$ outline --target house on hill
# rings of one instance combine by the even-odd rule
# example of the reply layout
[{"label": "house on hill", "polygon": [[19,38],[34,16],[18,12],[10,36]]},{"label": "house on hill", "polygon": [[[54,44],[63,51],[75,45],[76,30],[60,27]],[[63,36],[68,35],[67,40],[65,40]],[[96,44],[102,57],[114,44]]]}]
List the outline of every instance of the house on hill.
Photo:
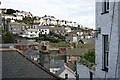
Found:
[{"label": "house on hill", "polygon": [[50,32],[50,30],[48,26],[39,26],[37,27],[41,35],[42,34],[49,34]]}]

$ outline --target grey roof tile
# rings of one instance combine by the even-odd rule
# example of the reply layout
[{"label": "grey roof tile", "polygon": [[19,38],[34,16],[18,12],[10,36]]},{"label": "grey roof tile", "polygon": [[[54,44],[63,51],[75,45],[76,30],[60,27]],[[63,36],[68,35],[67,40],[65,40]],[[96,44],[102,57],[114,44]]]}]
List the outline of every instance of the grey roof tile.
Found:
[{"label": "grey roof tile", "polygon": [[11,50],[7,49],[9,50],[5,49],[7,50],[2,49],[1,51],[0,49],[0,56],[2,53],[2,78],[39,78],[43,79],[42,78],[46,79],[48,78],[53,80],[60,79],[59,77],[51,73],[45,68],[40,65],[39,65],[33,61],[28,58],[24,55],[18,51],[16,50]]}]

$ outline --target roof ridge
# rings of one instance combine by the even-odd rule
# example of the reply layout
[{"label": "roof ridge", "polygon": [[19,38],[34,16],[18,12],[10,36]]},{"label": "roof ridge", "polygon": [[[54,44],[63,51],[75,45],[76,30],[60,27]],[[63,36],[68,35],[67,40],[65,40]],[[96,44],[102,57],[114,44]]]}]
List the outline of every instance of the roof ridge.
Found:
[{"label": "roof ridge", "polygon": [[22,53],[18,50],[15,51],[18,51],[24,58],[25,56],[25,59],[29,60],[31,62],[36,65],[36,66],[40,68],[52,76],[58,79],[62,79],[56,75],[52,73],[44,67],[36,63],[32,60],[27,57]]},{"label": "roof ridge", "polygon": [[67,69],[71,72],[75,74],[74,71],[65,64],[64,65],[65,69]]},{"label": "roof ridge", "polygon": [[32,49],[33,46],[32,46],[28,48],[29,49],[25,51],[24,54],[25,54],[31,49]]},{"label": "roof ridge", "polygon": [[74,74],[76,73],[71,69],[69,67],[65,68],[67,69]]},{"label": "roof ridge", "polygon": [[49,74],[54,77],[58,80],[63,80],[65,79],[61,78],[58,76],[52,73],[44,67],[43,66],[36,63],[32,60],[27,57],[21,52],[17,49],[13,48],[10,48],[6,50],[12,50],[16,51],[26,59],[33,63],[34,65],[40,68]]}]

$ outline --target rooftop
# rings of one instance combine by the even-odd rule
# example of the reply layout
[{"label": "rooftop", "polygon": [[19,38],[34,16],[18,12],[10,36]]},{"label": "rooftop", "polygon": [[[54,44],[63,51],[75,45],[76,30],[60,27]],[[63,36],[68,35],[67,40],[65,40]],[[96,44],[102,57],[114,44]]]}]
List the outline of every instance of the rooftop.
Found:
[{"label": "rooftop", "polygon": [[0,55],[2,55],[2,67],[3,65],[2,70],[2,77],[5,78],[40,78],[38,79],[42,78],[47,79],[47,78],[53,80],[61,79],[60,80],[62,79],[60,78],[54,74],[50,72],[48,71],[50,70],[48,70],[42,66],[36,63],[32,60],[28,58],[18,50],[13,48],[0,48]]}]

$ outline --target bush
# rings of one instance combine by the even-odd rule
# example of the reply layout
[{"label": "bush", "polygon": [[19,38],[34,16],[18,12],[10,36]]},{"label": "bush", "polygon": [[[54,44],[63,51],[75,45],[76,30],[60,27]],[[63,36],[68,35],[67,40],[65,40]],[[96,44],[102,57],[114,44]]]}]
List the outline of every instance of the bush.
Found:
[{"label": "bush", "polygon": [[82,56],[81,57],[82,60],[83,58],[91,63],[95,63],[95,50],[90,50]]},{"label": "bush", "polygon": [[49,35],[43,34],[39,34],[39,40],[48,41],[50,41],[52,43],[56,43],[60,42],[65,41],[64,37],[60,35],[54,34],[52,34],[52,31]]},{"label": "bush", "polygon": [[2,36],[2,42],[5,43],[14,43],[15,39],[14,41],[14,35],[12,33],[8,32]]},{"label": "bush", "polygon": [[7,9],[7,12],[4,14],[11,14],[16,13],[16,11],[12,9]]}]

